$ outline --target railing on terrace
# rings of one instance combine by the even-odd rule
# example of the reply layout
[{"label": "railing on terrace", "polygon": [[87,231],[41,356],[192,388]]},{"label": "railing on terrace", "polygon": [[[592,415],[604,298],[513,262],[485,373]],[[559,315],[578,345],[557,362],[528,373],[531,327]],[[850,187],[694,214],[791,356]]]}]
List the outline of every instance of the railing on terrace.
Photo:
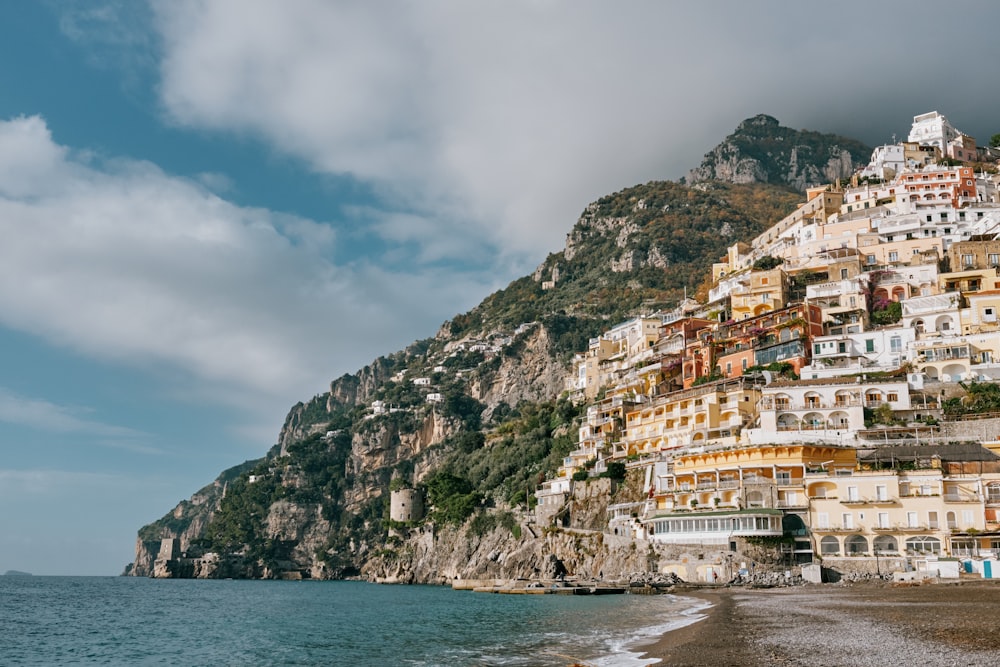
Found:
[{"label": "railing on terrace", "polygon": [[805,411],[821,409],[832,409],[862,406],[862,402],[857,399],[853,400],[829,402],[823,401],[812,403],[797,403],[771,402],[766,400],[762,400],[761,405],[761,409],[769,410],[772,409],[780,411]]},{"label": "railing on terrace", "polygon": [[944,502],[967,503],[977,503],[981,501],[981,497],[977,494],[963,493],[947,493],[943,495]]},{"label": "railing on terrace", "polygon": [[782,432],[815,431],[838,431],[845,430],[849,428],[847,424],[839,426],[831,424],[819,424],[812,423],[808,424],[795,425],[781,424],[777,425],[777,431]]}]

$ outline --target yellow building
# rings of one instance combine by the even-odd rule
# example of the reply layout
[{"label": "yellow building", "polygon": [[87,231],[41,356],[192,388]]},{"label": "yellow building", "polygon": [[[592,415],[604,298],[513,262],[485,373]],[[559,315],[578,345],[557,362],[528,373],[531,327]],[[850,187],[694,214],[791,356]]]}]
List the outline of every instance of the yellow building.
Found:
[{"label": "yellow building", "polygon": [[786,304],[788,292],[788,281],[785,273],[780,267],[771,270],[761,271],[753,271],[748,274],[745,283],[736,288],[731,295],[731,318],[736,320],[745,319],[783,308]]},{"label": "yellow building", "polygon": [[671,465],[660,466],[662,472],[656,476],[651,502],[644,521],[650,527],[651,539],[663,542],[711,544],[732,544],[734,538],[744,537],[789,535],[794,538],[793,554],[797,561],[810,561],[813,553],[805,520],[808,512],[806,480],[811,471],[821,469],[850,471],[855,467],[856,451],[850,448],[796,444],[785,446],[759,446],[730,449],[723,448],[677,456]]},{"label": "yellow building", "polygon": [[760,391],[748,378],[735,378],[707,384],[657,397],[651,401],[636,403],[625,413],[625,429],[621,436],[622,455],[644,454],[712,443],[733,445],[737,443],[741,428],[754,416]]},{"label": "yellow building", "polygon": [[819,554],[825,561],[841,558],[896,558],[894,569],[901,569],[899,558],[927,555],[944,555],[965,551],[986,528],[983,477],[984,471],[996,468],[1000,458],[976,444],[966,445],[883,447],[860,457],[858,469],[831,475],[827,472],[807,474],[806,487],[809,498],[809,525]]}]

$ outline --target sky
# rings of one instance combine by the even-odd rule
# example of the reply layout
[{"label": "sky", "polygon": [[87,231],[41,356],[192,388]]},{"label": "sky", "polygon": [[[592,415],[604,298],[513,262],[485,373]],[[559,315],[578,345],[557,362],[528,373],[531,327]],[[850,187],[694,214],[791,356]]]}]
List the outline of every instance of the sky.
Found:
[{"label": "sky", "polygon": [[936,110],[982,143],[1000,131],[997,33],[1000,6],[991,0],[960,0],[927,12],[905,2],[656,1],[516,0],[347,3],[330,0],[42,0],[0,4],[0,573],[12,569],[47,575],[116,575],[132,560],[137,529],[160,517],[230,466],[261,456],[275,443],[288,408],[326,391],[331,380],[424,337],[557,251],[587,203],[634,184],[681,177],[745,118],[766,112],[790,127],[845,134],[873,145],[905,138],[914,115]]}]

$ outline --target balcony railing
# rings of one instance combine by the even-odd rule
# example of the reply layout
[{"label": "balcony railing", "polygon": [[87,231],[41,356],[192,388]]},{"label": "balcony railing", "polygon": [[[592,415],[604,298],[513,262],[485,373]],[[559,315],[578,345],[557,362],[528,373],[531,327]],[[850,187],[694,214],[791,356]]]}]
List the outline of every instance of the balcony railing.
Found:
[{"label": "balcony railing", "polygon": [[821,401],[807,403],[773,402],[765,400],[761,404],[761,408],[767,410],[773,409],[780,412],[810,411],[814,410],[846,408],[850,407],[861,406],[862,402],[858,400],[848,400],[831,402]]},{"label": "balcony railing", "polygon": [[981,500],[978,494],[958,493],[946,493],[943,497],[945,502],[962,503],[977,503]]}]

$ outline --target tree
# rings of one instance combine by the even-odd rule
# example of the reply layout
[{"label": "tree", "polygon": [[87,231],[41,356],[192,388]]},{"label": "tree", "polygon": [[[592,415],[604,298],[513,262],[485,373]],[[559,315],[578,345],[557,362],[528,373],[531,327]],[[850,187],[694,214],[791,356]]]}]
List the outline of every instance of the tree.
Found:
[{"label": "tree", "polygon": [[1000,147],[1000,134],[993,134],[990,140],[990,147]]},{"label": "tree", "polygon": [[784,261],[783,257],[764,256],[754,262],[752,266],[752,270],[769,270],[775,268],[783,263]]},{"label": "tree", "polygon": [[622,462],[613,461],[607,464],[606,470],[600,476],[610,478],[614,480],[621,481],[625,479],[626,471],[626,465]]},{"label": "tree", "polygon": [[902,308],[901,303],[897,302],[885,303],[883,307],[878,307],[882,304],[876,304],[873,310],[871,319],[874,324],[881,326],[892,324],[901,320],[902,316]]}]

